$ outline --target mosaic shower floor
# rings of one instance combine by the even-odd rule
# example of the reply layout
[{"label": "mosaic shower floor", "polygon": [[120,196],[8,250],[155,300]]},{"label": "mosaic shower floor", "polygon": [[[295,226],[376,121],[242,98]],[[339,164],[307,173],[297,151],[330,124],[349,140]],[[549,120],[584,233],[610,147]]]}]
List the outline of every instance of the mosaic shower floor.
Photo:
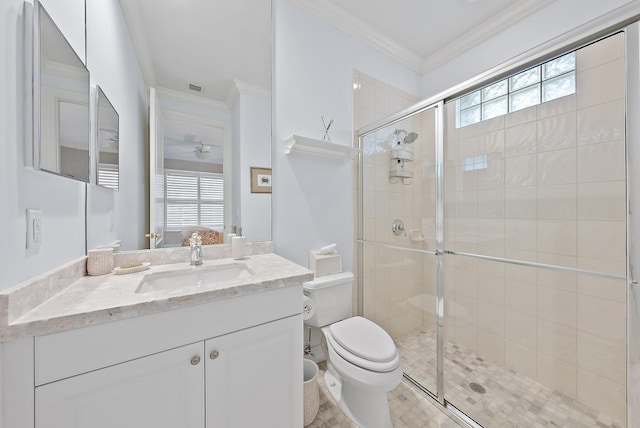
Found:
[{"label": "mosaic shower floor", "polygon": [[[475,354],[468,352],[451,343],[445,343],[445,385],[447,400],[485,427],[557,427],[622,428],[609,417],[537,382],[514,371],[492,364]],[[433,330],[421,330],[397,340],[396,345],[400,353],[404,372],[431,390],[435,392],[436,366],[436,336]],[[484,390],[475,386],[472,390],[471,383],[479,384]],[[419,427],[428,426],[419,424],[410,426]]]}]

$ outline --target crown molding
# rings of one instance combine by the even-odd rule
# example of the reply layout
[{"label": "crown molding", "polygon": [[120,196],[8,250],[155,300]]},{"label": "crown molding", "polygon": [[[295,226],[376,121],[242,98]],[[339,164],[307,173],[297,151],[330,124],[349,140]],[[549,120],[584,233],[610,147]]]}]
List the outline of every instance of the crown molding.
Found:
[{"label": "crown molding", "polygon": [[135,52],[143,74],[144,79],[148,87],[155,87],[157,84],[153,63],[149,52],[147,40],[144,31],[137,23],[143,22],[143,15],[138,2],[127,0],[119,0],[120,7],[125,20],[128,31],[133,44]]},{"label": "crown molding", "polygon": [[229,109],[226,103],[203,97],[193,95],[167,88],[157,87],[156,90],[159,96],[159,97],[176,101],[181,102],[198,105],[205,108],[225,112],[229,112]]},{"label": "crown molding", "polygon": [[421,73],[423,66],[423,58],[419,55],[393,40],[385,36],[358,18],[338,7],[326,0],[289,0],[293,3],[312,13],[325,22],[335,27],[362,42],[374,48],[394,60],[404,65],[411,70],[417,73]]},{"label": "crown molding", "polygon": [[432,54],[425,58],[381,33],[358,18],[326,0],[289,0],[293,3],[314,14],[319,18],[342,31],[363,42],[415,72],[421,74],[429,72],[527,17],[548,6],[557,0],[524,0],[518,1],[467,33],[442,47]]},{"label": "crown molding", "polygon": [[240,95],[246,95],[258,98],[267,99],[271,99],[271,93],[270,89],[265,88],[236,79],[234,79],[228,91],[226,103],[229,110],[233,109]]},{"label": "crown molding", "polygon": [[467,51],[520,21],[555,2],[557,0],[522,0],[513,4],[468,32],[439,49],[424,60],[421,71],[424,74],[429,72]]}]

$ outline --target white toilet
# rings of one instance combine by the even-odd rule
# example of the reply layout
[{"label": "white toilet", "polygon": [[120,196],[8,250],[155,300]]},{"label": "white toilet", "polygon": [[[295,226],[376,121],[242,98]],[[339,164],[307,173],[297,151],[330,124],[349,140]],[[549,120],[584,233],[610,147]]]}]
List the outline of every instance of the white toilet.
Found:
[{"label": "white toilet", "polygon": [[331,393],[345,414],[361,428],[386,428],[392,426],[389,409],[388,393],[400,383],[402,376],[399,354],[390,336],[378,325],[362,317],[351,317],[352,309],[352,291],[353,275],[350,271],[337,274],[324,276],[303,284],[304,295],[311,299],[311,304],[315,312],[305,323],[310,326],[321,328],[324,338],[322,345],[327,358],[327,370],[325,374],[325,381]]}]

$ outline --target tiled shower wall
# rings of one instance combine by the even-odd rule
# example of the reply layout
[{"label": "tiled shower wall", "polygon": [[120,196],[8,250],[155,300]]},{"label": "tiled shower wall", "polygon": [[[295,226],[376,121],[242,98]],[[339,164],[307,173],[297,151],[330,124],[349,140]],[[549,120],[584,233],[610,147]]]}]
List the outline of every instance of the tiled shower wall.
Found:
[{"label": "tiled shower wall", "polygon": [[[435,113],[431,110],[379,130],[365,137],[363,144],[363,217],[355,222],[362,221],[365,241],[388,244],[404,248],[429,249],[433,251],[435,246],[434,233],[435,182],[433,173],[435,157]],[[394,337],[400,337],[434,321],[435,297],[435,273],[432,256],[365,243],[364,252],[364,315],[379,324]],[[356,129],[417,103],[418,99],[362,74],[355,72],[354,106]],[[396,129],[419,133],[418,140],[405,147],[415,153],[415,161],[406,163],[406,168],[414,172],[414,178],[403,182],[391,182],[389,178],[390,156],[393,134]],[[396,218],[403,221],[407,234],[398,236],[392,233],[391,225]],[[380,97],[390,100],[388,109],[378,109]],[[426,276],[434,279],[425,281]]]},{"label": "tiled shower wall", "polygon": [[[449,250],[614,274],[624,276],[626,256],[624,39],[621,34],[578,50],[576,94],[458,129],[455,128],[455,101],[445,105],[445,247]],[[446,332],[448,340],[506,367],[534,379],[609,415],[623,425],[625,418],[625,384],[626,294],[625,281],[602,278],[598,276],[500,263],[461,256],[447,256],[445,263]],[[465,158],[487,156],[487,168],[465,172]]]}]

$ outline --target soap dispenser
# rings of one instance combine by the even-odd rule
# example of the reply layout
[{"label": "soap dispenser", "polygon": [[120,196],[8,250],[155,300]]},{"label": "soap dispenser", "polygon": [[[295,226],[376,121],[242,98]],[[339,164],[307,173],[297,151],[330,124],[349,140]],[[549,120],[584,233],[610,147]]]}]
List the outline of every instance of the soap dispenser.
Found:
[{"label": "soap dispenser", "polygon": [[242,228],[238,226],[236,236],[233,236],[231,241],[232,249],[232,256],[235,260],[239,260],[245,257],[246,251],[246,237],[242,235]]}]

